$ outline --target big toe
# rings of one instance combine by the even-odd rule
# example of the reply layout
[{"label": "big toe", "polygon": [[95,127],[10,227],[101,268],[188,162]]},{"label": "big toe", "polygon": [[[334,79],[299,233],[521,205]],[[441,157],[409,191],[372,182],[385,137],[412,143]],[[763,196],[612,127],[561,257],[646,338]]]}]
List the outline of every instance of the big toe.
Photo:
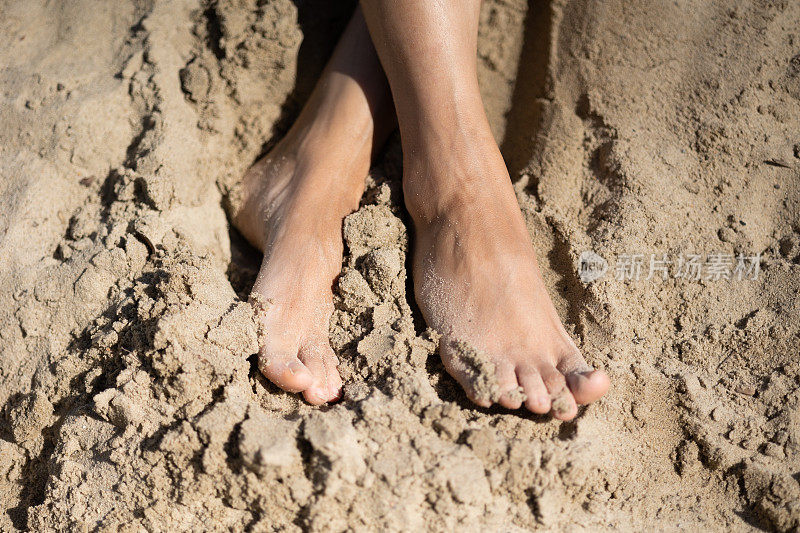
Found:
[{"label": "big toe", "polygon": [[566,379],[568,386],[578,404],[587,404],[597,400],[605,394],[608,390],[610,383],[608,375],[602,369],[582,372],[574,372],[567,375]]},{"label": "big toe", "polygon": [[290,352],[282,353],[270,353],[263,350],[259,355],[259,369],[265,377],[282,389],[289,392],[298,392],[306,390],[314,381],[314,377],[309,369],[299,360],[297,356]]},{"label": "big toe", "polygon": [[342,397],[342,380],[337,368],[338,359],[325,338],[325,343],[320,342],[301,348],[300,357],[306,365],[313,377],[312,383],[302,392],[308,402],[314,405],[319,405],[337,400]]}]

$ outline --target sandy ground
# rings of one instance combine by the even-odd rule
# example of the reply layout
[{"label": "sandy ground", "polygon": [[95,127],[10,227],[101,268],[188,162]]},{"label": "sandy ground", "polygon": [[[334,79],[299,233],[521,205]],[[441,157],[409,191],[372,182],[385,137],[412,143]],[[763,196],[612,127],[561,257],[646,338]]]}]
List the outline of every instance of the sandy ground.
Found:
[{"label": "sandy ground", "polygon": [[[406,263],[411,235],[398,188],[401,171],[397,138],[372,170],[361,208],[344,222],[346,253],[330,333],[347,387],[343,403],[313,409],[257,375],[255,328],[246,296],[260,259],[227,224],[224,197],[241,174],[291,123],[350,12],[333,1],[240,0],[209,5],[193,0],[5,1],[0,4],[0,344],[0,530],[413,530],[577,530],[632,529],[740,531],[759,529],[798,531],[800,523],[800,2],[564,0],[486,0],[483,9],[478,62],[486,104],[559,311],[592,365],[606,369],[614,381],[608,396],[568,424],[520,412],[474,409],[444,372],[409,290]],[[647,276],[650,256],[699,254],[709,269],[711,254],[760,256],[757,280]],[[591,250],[610,262],[606,276],[590,282],[580,278],[580,253]],[[646,257],[642,279],[615,279],[632,253]]]}]

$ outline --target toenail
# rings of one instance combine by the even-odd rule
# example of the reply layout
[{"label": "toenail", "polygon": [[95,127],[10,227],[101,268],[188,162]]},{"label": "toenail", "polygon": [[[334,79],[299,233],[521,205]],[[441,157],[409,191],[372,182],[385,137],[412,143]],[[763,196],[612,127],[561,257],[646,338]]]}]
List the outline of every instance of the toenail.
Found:
[{"label": "toenail", "polygon": [[286,367],[291,374],[294,375],[301,371],[303,367],[301,363],[297,361],[293,361],[293,362],[286,363]]},{"label": "toenail", "polygon": [[312,388],[307,390],[308,396],[313,397],[317,401],[325,403],[326,401],[326,395],[320,389],[316,388]]},{"label": "toenail", "polygon": [[548,404],[550,400],[549,396],[544,395],[540,395],[542,396],[537,397],[536,401],[538,405],[543,406],[547,405]]}]

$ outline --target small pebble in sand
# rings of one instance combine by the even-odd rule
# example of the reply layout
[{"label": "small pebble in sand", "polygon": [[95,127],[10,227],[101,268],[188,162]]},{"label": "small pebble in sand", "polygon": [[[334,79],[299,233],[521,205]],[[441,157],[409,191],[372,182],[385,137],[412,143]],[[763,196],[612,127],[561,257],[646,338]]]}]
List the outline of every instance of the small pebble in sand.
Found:
[{"label": "small pebble in sand", "polygon": [[771,442],[767,442],[764,447],[764,454],[770,457],[777,459],[782,459],[785,457],[785,453],[782,447],[776,444]]}]

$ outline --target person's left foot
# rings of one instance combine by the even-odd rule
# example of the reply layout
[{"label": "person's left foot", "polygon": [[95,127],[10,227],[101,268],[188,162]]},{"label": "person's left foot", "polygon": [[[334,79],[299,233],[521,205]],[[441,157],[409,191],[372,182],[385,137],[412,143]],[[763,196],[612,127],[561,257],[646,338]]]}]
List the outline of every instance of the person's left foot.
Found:
[{"label": "person's left foot", "polygon": [[259,368],[268,379],[283,389],[292,392],[302,392],[308,403],[321,404],[341,397],[342,381],[337,369],[338,360],[329,344],[329,319],[333,310],[332,285],[341,268],[343,250],[342,219],[357,208],[370,162],[370,147],[361,138],[349,143],[330,135],[321,136],[290,134],[249,170],[241,185],[240,204],[233,215],[234,224],[250,242],[264,252],[263,262],[251,294],[251,300],[256,310],[259,329]]}]

